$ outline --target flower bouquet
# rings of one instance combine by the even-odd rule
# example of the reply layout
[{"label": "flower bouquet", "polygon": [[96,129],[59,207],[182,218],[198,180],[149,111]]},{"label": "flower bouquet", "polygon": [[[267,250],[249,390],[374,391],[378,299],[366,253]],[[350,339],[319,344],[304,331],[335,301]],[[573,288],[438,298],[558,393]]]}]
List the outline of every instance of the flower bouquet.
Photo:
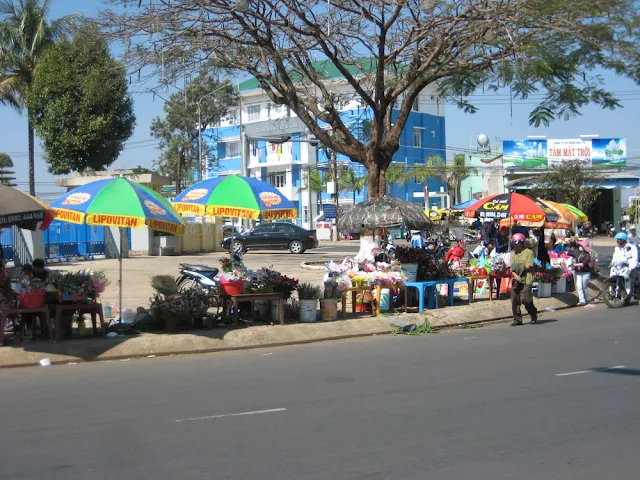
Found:
[{"label": "flower bouquet", "polygon": [[545,283],[554,284],[557,282],[558,278],[556,273],[551,271],[545,270],[541,270],[543,271],[538,271],[534,273],[534,281],[540,283]]},{"label": "flower bouquet", "polygon": [[428,256],[426,251],[422,249],[413,248],[407,247],[402,247],[398,246],[395,250],[395,259],[400,262],[404,264],[412,264],[419,263],[425,260]]},{"label": "flower bouquet", "polygon": [[352,287],[352,283],[350,278],[345,274],[336,277],[330,276],[324,280],[324,299],[340,299],[344,291]]},{"label": "flower bouquet", "polygon": [[157,275],[151,278],[151,284],[156,292],[150,299],[150,309],[154,316],[158,321],[159,327],[169,331],[174,331],[178,326],[191,327],[194,314],[204,314],[212,304],[212,299],[209,293],[199,288],[194,288],[179,292],[174,278],[167,275]]}]

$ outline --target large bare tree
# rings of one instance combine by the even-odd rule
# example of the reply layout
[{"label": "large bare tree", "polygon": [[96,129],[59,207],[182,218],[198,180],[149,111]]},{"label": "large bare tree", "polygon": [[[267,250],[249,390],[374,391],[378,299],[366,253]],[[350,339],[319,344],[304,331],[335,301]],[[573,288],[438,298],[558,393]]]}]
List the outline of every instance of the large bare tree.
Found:
[{"label": "large bare tree", "polygon": [[[437,85],[441,101],[453,102],[470,113],[477,109],[465,98],[475,92],[509,88],[514,98],[525,99],[535,92],[542,92],[542,101],[531,111],[530,122],[534,125],[547,124],[557,118],[574,116],[585,104],[594,103],[610,109],[619,106],[617,99],[605,89],[598,74],[604,68],[636,80],[640,79],[638,4],[635,0],[365,0],[117,0],[107,1],[127,9],[104,12],[100,20],[106,32],[126,45],[127,59],[141,80],[156,73],[161,82],[171,84],[186,71],[195,71],[202,62],[214,60],[218,65],[252,75],[274,104],[287,105],[322,143],[368,168],[368,196],[384,196],[387,171],[402,134],[415,99],[425,87]],[[337,82],[328,71],[338,72],[353,91],[355,99],[373,112],[368,139],[358,139],[339,113],[346,100],[337,93]],[[327,122],[332,132],[320,128],[318,121]]]}]

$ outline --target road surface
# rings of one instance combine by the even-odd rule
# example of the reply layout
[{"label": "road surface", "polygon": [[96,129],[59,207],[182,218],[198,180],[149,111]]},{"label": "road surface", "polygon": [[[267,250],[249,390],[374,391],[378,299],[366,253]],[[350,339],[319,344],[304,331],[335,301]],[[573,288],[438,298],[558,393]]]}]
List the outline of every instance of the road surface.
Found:
[{"label": "road surface", "polygon": [[474,480],[521,479],[632,480],[640,476],[640,414],[640,372],[638,306],[615,311],[600,307],[543,314],[541,324],[510,327],[503,324],[479,329],[457,330],[429,336],[391,336],[263,350],[0,371],[2,389],[0,479],[25,479],[283,480],[402,479]]}]

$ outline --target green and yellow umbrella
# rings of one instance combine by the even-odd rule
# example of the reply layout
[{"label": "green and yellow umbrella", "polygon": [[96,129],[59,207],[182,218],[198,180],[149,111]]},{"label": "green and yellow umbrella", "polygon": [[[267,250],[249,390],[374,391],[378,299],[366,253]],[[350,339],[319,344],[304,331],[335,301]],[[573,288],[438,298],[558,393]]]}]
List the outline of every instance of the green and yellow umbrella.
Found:
[{"label": "green and yellow umbrella", "polygon": [[564,206],[567,210],[568,210],[572,212],[577,218],[579,222],[587,222],[588,220],[588,216],[582,211],[576,207],[572,205],[564,203],[560,205]]},{"label": "green and yellow umbrella", "polygon": [[298,212],[294,204],[272,185],[254,178],[233,175],[200,181],[182,192],[172,202],[177,211],[184,215],[205,215],[249,219],[257,219],[261,216],[265,220],[290,219],[297,218]]}]

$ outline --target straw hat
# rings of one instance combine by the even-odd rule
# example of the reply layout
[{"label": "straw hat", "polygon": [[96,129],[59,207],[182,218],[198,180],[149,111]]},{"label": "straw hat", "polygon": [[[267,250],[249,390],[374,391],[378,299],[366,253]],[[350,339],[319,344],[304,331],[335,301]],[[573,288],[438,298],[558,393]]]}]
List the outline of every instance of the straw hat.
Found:
[{"label": "straw hat", "polygon": [[586,240],[580,240],[577,242],[579,246],[582,246],[584,250],[588,253],[591,253],[591,248],[588,241]]}]

